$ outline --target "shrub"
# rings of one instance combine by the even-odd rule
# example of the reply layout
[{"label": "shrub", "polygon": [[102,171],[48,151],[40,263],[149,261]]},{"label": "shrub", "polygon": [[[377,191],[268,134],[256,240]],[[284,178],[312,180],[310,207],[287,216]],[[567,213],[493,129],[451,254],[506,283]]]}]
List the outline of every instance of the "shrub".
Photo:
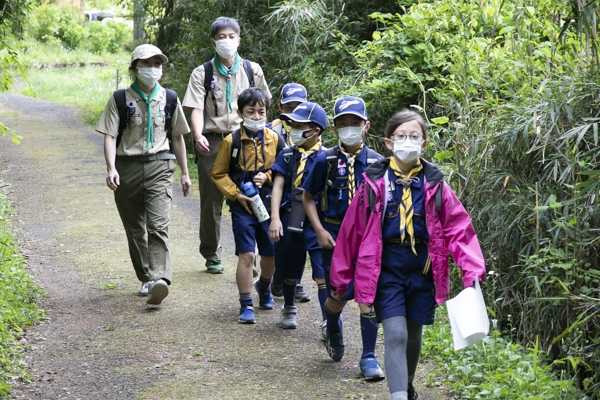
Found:
[{"label": "shrub", "polygon": [[65,46],[70,49],[75,49],[80,48],[81,44],[89,37],[89,31],[79,23],[69,13],[64,13],[60,21],[60,26],[57,35]]},{"label": "shrub", "polygon": [[115,54],[127,44],[131,37],[131,31],[127,24],[119,22],[109,22],[105,24],[97,21],[93,21],[90,26],[90,31],[89,50],[95,53],[102,53],[108,51]]},{"label": "shrub", "polygon": [[38,308],[36,303],[43,294],[40,288],[34,284],[32,276],[27,273],[24,258],[19,253],[15,237],[8,229],[6,216],[7,212],[6,198],[0,195],[0,397],[10,394],[10,386],[8,382],[16,375],[23,379],[27,379],[27,375],[20,363],[22,347],[15,342],[20,338],[23,327],[33,324],[44,317],[44,312]]},{"label": "shrub", "polygon": [[30,30],[34,38],[43,42],[52,41],[57,35],[59,30],[61,17],[62,13],[61,8],[55,5],[41,5],[34,9],[30,24]]}]

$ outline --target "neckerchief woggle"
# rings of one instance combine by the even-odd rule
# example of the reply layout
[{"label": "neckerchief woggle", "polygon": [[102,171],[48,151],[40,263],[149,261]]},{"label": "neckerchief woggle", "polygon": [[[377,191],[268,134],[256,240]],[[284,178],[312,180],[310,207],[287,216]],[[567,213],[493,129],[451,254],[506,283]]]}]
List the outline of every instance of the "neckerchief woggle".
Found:
[{"label": "neckerchief woggle", "polygon": [[153,126],[153,119],[151,103],[155,96],[157,95],[161,88],[160,84],[157,82],[148,97],[138,85],[136,79],[129,87],[142,98],[146,102],[147,106],[147,132],[146,136],[145,147],[154,147]]}]

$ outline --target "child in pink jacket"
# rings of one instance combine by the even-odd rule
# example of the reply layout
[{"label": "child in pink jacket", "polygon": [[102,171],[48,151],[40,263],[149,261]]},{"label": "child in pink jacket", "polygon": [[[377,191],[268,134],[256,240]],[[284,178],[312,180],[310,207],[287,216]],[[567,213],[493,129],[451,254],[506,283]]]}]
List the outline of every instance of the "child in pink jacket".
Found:
[{"label": "child in pink jacket", "polygon": [[404,110],[390,117],[385,130],[385,145],[394,155],[376,162],[367,169],[364,182],[351,204],[341,226],[333,256],[330,275],[333,297],[340,298],[346,291],[350,282],[354,280],[355,301],[372,306],[383,326],[385,341],[385,365],[391,400],[411,400],[419,397],[412,386],[421,350],[423,325],[431,325],[434,320],[435,307],[447,300],[449,291],[448,251],[462,271],[464,287],[472,286],[476,280],[483,281],[485,274],[484,259],[470,217],[452,190],[443,180],[443,174],[437,167],[421,158],[420,154],[427,144],[427,129],[423,118],[414,111]]}]

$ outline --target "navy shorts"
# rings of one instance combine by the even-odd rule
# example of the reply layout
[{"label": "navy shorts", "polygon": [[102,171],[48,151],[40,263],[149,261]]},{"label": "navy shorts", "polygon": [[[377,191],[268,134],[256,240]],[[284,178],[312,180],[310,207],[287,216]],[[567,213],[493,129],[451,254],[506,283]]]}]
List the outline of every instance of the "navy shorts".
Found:
[{"label": "navy shorts", "polygon": [[311,224],[306,221],[302,233],[292,232],[288,231],[287,227],[289,219],[289,212],[282,209],[280,213],[284,234],[275,245],[275,263],[278,277],[282,279],[300,279],[304,271],[306,260],[306,254],[308,251],[310,258],[313,279],[324,279],[322,248],[318,245],[317,236]]},{"label": "navy shorts", "polygon": [[232,219],[232,227],[235,243],[235,254],[251,252],[254,253],[258,245],[259,255],[265,257],[272,257],[275,255],[274,242],[268,237],[268,231],[270,223],[270,219],[260,223],[258,221],[254,214],[250,214],[238,204],[231,204],[230,207]]},{"label": "navy shorts", "polygon": [[[435,300],[435,287],[429,261],[428,249],[426,244],[416,244],[417,255],[415,256],[410,247],[399,243],[386,242],[383,249],[381,274],[378,281],[377,290],[374,306],[379,321],[398,316],[403,316],[414,323],[422,325],[429,325],[433,324],[436,305]],[[427,272],[423,272],[427,265]]]},{"label": "navy shorts", "polygon": [[[323,266],[328,296],[331,297],[331,289],[332,291],[330,276],[331,262],[334,249],[328,249],[322,248],[323,260]],[[323,226],[331,235],[336,242],[337,238],[339,232],[340,226],[332,223],[323,222]],[[345,293],[339,300],[344,301],[354,300],[354,279],[349,284]]]}]

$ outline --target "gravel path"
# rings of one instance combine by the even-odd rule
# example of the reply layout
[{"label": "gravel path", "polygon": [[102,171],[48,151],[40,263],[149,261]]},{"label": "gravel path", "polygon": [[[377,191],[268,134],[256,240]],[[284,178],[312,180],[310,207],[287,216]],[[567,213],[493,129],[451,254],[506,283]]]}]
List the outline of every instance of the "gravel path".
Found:
[{"label": "gravel path", "polygon": [[[14,145],[8,137],[0,138],[1,182],[17,212],[12,224],[22,242],[31,272],[48,295],[42,306],[48,310],[48,320],[28,330],[22,340],[32,347],[25,359],[32,382],[14,382],[14,399],[368,399],[388,399],[386,382],[368,383],[360,378],[358,368],[360,341],[358,326],[358,308],[352,302],[345,311],[347,352],[341,363],[329,360],[321,340],[318,305],[314,283],[305,285],[314,300],[299,306],[299,329],[287,331],[277,327],[282,299],[276,299],[276,311],[258,311],[256,325],[237,324],[238,303],[234,269],[233,244],[229,219],[224,217],[223,238],[226,272],[220,276],[206,275],[198,249],[198,194],[184,199],[177,186],[172,212],[171,235],[174,270],[172,291],[161,307],[151,308],[137,294],[138,284],[128,258],[125,235],[115,207],[112,194],[105,186],[105,167],[102,151],[102,138],[80,122],[80,109],[14,95],[6,95],[0,99],[0,119],[24,138],[20,146]],[[442,390],[426,388],[424,376],[416,384],[421,400],[444,399]],[[383,361],[383,345],[379,342],[377,349]]]}]

